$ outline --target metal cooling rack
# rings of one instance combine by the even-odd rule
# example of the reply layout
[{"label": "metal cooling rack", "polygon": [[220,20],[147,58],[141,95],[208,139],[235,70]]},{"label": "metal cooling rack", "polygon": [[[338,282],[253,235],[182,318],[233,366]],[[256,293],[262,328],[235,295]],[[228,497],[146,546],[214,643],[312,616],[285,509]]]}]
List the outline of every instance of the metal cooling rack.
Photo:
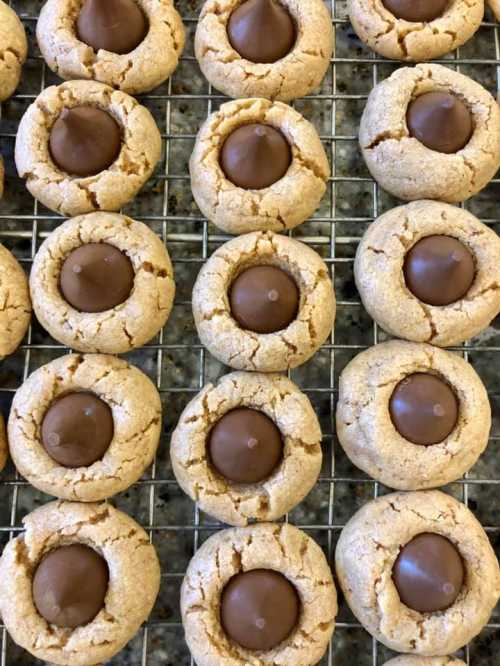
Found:
[{"label": "metal cooling rack", "polygon": [[[179,589],[187,563],[202,541],[221,526],[199,511],[177,486],[168,459],[169,436],[185,404],[208,381],[228,372],[199,345],[191,315],[190,298],[193,281],[203,261],[227,238],[200,216],[190,193],[187,163],[199,125],[224,100],[202,77],[193,54],[193,37],[202,0],[180,0],[177,4],[188,31],[188,44],[178,69],[168,83],[140,100],[155,114],[164,142],[163,160],[147,186],[124,212],[149,224],[167,244],[176,270],[177,296],[171,320],[155,341],[127,357],[155,381],[163,400],[165,425],[156,462],[139,483],[112,501],[144,525],[158,551],[162,566],[162,585],[158,601],[150,619],[129,646],[109,663],[122,666],[183,666],[193,663],[183,639],[179,608]],[[363,310],[354,286],[352,268],[357,243],[370,221],[396,204],[369,176],[358,150],[356,136],[361,112],[370,89],[399,65],[377,57],[357,40],[347,20],[345,2],[330,0],[337,43],[335,56],[320,92],[293,104],[317,126],[333,166],[327,194],[317,214],[292,234],[315,248],[335,273],[338,310],[335,332],[313,359],[290,375],[312,399],[324,431],[324,464],[321,476],[310,496],[286,518],[312,535],[323,547],[331,563],[341,527],[364,502],[388,490],[351,466],[335,439],[334,414],[339,372],[355,354],[386,337]],[[39,56],[34,37],[37,15],[43,0],[9,0],[27,28],[31,50],[17,94],[0,107],[0,150],[6,159],[7,178],[6,193],[0,205],[0,240],[15,253],[27,270],[41,242],[62,220],[32,199],[17,176],[13,162],[14,141],[20,116],[43,88],[57,81]],[[468,476],[445,489],[469,505],[486,528],[495,546],[500,547],[498,508],[500,417],[500,323],[498,319],[480,336],[456,349],[475,366],[489,390],[494,422],[489,449]],[[331,666],[380,666],[393,654],[370,637],[357,623],[342,599],[337,626],[331,645],[321,664]],[[6,415],[14,392],[32,371],[68,350],[53,341],[34,321],[20,350],[0,364],[0,405]],[[476,36],[460,50],[440,61],[476,79],[493,92],[500,90],[500,26],[487,19]],[[11,464],[0,476],[0,539],[2,544],[21,530],[22,516],[50,499],[19,478]],[[500,616],[496,613],[478,638],[459,654],[471,666],[494,666],[500,652]],[[465,205],[486,223],[500,232],[500,178],[496,178],[484,191]],[[42,664],[13,644],[2,627],[0,666]]]}]

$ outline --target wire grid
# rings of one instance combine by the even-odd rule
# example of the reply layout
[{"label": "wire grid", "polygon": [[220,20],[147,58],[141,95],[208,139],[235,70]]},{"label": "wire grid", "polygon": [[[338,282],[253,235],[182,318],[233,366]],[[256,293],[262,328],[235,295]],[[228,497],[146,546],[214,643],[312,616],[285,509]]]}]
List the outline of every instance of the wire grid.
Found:
[{"label": "wire grid", "polygon": [[[154,114],[162,133],[164,148],[162,163],[137,200],[125,209],[126,213],[149,224],[168,246],[176,271],[177,295],[173,313],[166,327],[150,345],[126,356],[156,381],[164,407],[165,428],[154,465],[138,483],[112,501],[139,521],[147,530],[158,551],[162,567],[161,595],[149,620],[130,645],[109,663],[116,665],[194,664],[183,641],[179,609],[179,589],[187,563],[204,539],[222,526],[198,510],[176,485],[168,459],[168,438],[184,405],[207,382],[229,371],[207,354],[196,337],[190,309],[191,288],[199,268],[213,250],[228,238],[201,217],[190,194],[187,162],[199,124],[225,100],[202,77],[193,54],[193,37],[202,0],[180,0],[177,4],[188,31],[188,44],[176,74],[162,87],[140,99]],[[316,124],[332,163],[328,192],[316,216],[290,234],[313,246],[335,272],[338,311],[335,332],[311,361],[289,374],[311,398],[322,425],[324,436],[324,465],[319,481],[310,496],[286,518],[309,533],[322,545],[331,564],[338,535],[344,524],[361,505],[388,490],[352,466],[335,440],[334,414],[339,372],[358,351],[387,338],[362,308],[353,283],[352,266],[357,243],[370,221],[398,202],[379,189],[364,166],[358,150],[356,134],[360,115],[370,89],[399,65],[380,58],[359,43],[348,23],[344,2],[333,0],[326,2],[331,7],[337,47],[321,92],[294,103],[295,107]],[[35,45],[34,32],[41,0],[9,0],[23,21],[30,39],[30,54],[17,95],[0,107],[0,149],[6,158],[7,192],[0,206],[0,240],[15,253],[27,270],[42,240],[62,219],[31,199],[15,172],[12,156],[17,124],[24,110],[47,85],[58,82],[43,62]],[[479,337],[455,349],[475,366],[489,390],[494,422],[488,450],[468,475],[445,489],[472,507],[498,549],[500,542],[497,507],[500,466],[496,453],[500,436],[500,324],[498,320]],[[393,654],[363,631],[341,598],[337,629],[321,664],[331,666],[379,666]],[[33,370],[68,350],[56,343],[34,321],[20,350],[0,364],[0,404],[6,414],[14,392]],[[471,76],[493,91],[500,90],[500,25],[486,20],[473,41],[441,62]],[[23,515],[51,499],[28,486],[10,464],[0,476],[0,538],[3,543],[19,533]],[[500,649],[500,617],[496,613],[478,638],[458,655],[473,666],[494,666]],[[499,181],[496,177],[485,191],[468,203],[466,207],[499,232]],[[1,665],[41,664],[11,642],[2,626]]]}]

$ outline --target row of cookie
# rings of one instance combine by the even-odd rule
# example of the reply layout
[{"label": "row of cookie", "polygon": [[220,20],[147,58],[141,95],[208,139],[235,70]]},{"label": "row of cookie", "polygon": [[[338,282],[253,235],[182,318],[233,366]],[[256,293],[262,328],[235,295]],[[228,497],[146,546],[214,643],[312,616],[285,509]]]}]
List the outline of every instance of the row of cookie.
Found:
[{"label": "row of cookie", "polygon": [[[208,0],[202,8],[195,35],[195,53],[203,73],[214,87],[233,98],[255,96],[286,101],[306,95],[319,86],[329,66],[334,46],[334,35],[331,18],[323,0],[300,2],[293,0],[228,0],[223,4]],[[63,79],[94,79],[131,94],[146,92],[162,84],[176,68],[185,43],[185,29],[172,1],[162,0],[153,5],[145,0],[109,0],[105,3],[95,0],[48,0],[42,9],[37,26],[37,39],[41,52],[50,68]],[[349,0],[349,15],[354,28],[362,40],[379,53],[389,58],[411,61],[428,60],[439,57],[464,44],[479,29],[484,13],[484,0],[424,2],[417,5],[406,0]],[[0,100],[9,96],[17,85],[27,49],[24,31],[15,14],[2,2],[2,19],[6,24],[4,49],[10,60],[0,88]],[[491,0],[492,9],[496,12],[498,0]]]},{"label": "row of cookie", "polygon": [[[386,495],[365,505],[342,530],[336,551],[336,574],[350,608],[367,631],[391,649],[423,657],[400,656],[385,666],[441,666],[464,663],[453,659],[425,659],[424,655],[445,655],[461,648],[483,629],[500,594],[500,570],[484,529],[462,503],[437,491]],[[38,658],[63,666],[89,666],[113,657],[131,639],[150,614],[160,589],[160,569],[157,555],[148,534],[129,517],[107,504],[51,502],[23,518],[25,531],[6,545],[0,561],[0,610],[5,627],[14,641]],[[337,609],[337,595],[330,567],[321,548],[304,532],[288,524],[263,523],[217,532],[202,545],[190,562],[181,588],[181,610],[186,640],[198,666],[260,663],[315,664],[321,659],[333,634]]]},{"label": "row of cookie", "polygon": [[[467,211],[440,202],[422,201],[392,209],[371,224],[358,246],[354,267],[355,279],[365,308],[384,329],[400,338],[442,346],[457,344],[481,332],[500,311],[500,240],[494,232]],[[123,353],[150,341],[166,323],[172,307],[175,289],[172,266],[166,247],[146,225],[114,213],[95,213],[67,220],[48,236],[35,256],[30,281],[31,300],[39,321],[55,339],[77,350],[86,352]],[[299,365],[311,357],[332,331],[335,312],[335,296],[326,264],[312,248],[296,240],[269,232],[255,232],[230,240],[217,249],[202,268],[193,289],[193,312],[200,340],[216,358],[238,370],[281,371]],[[0,358],[13,352],[21,341],[30,322],[30,298],[24,272],[6,248],[0,247],[1,294],[6,303],[0,314]]]},{"label": "row of cookie", "polygon": [[[421,65],[400,69],[372,90],[361,120],[360,143],[367,166],[376,180],[389,192],[405,200],[428,198],[455,203],[465,200],[486,186],[500,166],[500,109],[491,95],[471,79],[440,65]],[[21,119],[16,142],[16,165],[30,192],[47,207],[66,215],[77,215],[96,210],[115,210],[131,200],[151,175],[161,155],[161,136],[149,111],[128,95],[96,82],[72,81],[43,91]],[[198,135],[190,161],[191,183],[194,198],[205,217],[230,234],[257,230],[285,231],[303,222],[316,210],[326,189],[330,172],[327,158],[315,128],[290,106],[261,99],[245,99],[226,103],[205,122]]]},{"label": "row of cookie", "polygon": [[[165,323],[171,310],[175,288],[171,263],[164,243],[145,225],[118,214],[96,213],[68,220],[51,233],[35,256],[30,279],[31,298],[38,320],[55,339],[79,351],[122,353],[142,345],[156,335]],[[299,241],[270,233],[256,232],[232,240],[220,247],[200,271],[193,293],[193,312],[200,339],[218,358],[236,368],[277,371],[297,366],[311,357],[332,331],[335,311],[335,297],[327,266],[316,252]],[[25,273],[5,247],[0,249],[1,295],[9,300],[1,313],[0,356],[11,353],[20,342],[29,324],[31,309]]]},{"label": "row of cookie", "polygon": [[[340,376],[336,425],[339,441],[354,464],[384,485],[403,490],[433,488],[453,482],[469,471],[487,446],[491,423],[491,412],[486,389],[470,364],[454,354],[429,345],[390,340],[371,348],[352,359]],[[319,476],[322,458],[320,426],[308,398],[288,379],[282,375],[236,372],[208,385],[186,406],[173,433],[170,452],[173,469],[180,486],[205,512],[228,524],[243,525],[250,520],[277,520],[292,509],[311,491]],[[39,368],[19,388],[14,398],[8,425],[8,446],[17,470],[36,488],[62,499],[96,501],[110,497],[133,484],[150,464],[157,450],[161,429],[161,404],[158,391],[142,372],[114,356],[91,355],[66,355]],[[7,441],[0,427],[1,466],[7,458]]]}]

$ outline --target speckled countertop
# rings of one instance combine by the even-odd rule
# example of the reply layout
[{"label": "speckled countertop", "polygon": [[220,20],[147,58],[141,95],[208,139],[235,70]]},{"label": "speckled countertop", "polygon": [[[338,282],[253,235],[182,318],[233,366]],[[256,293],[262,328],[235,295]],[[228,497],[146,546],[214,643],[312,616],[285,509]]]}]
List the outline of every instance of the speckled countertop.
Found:
[{"label": "speckled countertop", "polygon": [[[147,472],[142,481],[114,499],[114,503],[150,529],[160,556],[163,574],[160,595],[147,627],[110,663],[114,665],[185,666],[191,661],[183,639],[179,610],[179,589],[183,574],[196,546],[217,527],[210,518],[200,513],[174,482],[168,455],[169,436],[182,409],[200,386],[227,371],[200,348],[193,324],[190,305],[191,289],[201,263],[225,238],[202,219],[192,197],[187,176],[187,165],[195,134],[208,112],[217,108],[223,98],[209,88],[193,56],[193,36],[202,0],[182,0],[175,2],[186,21],[188,40],[184,56],[171,81],[141,100],[153,112],[164,138],[164,158],[139,196],[124,212],[144,221],[165,238],[174,263],[177,286],[176,307],[160,338],[127,357],[150,375],[160,388],[164,409],[164,430],[155,467]],[[294,380],[307,391],[320,418],[324,433],[324,463],[320,481],[302,504],[289,515],[290,521],[308,530],[331,559],[340,528],[361,505],[385,489],[377,486],[349,463],[332,434],[338,376],[345,364],[361,349],[385,338],[360,305],[352,274],[352,262],[359,237],[374,216],[398,203],[374,185],[362,161],[355,138],[365,100],[374,82],[386,77],[399,65],[375,58],[356,38],[346,18],[345,2],[333,2],[337,42],[335,59],[318,95],[296,101],[295,107],[316,125],[332,163],[332,183],[315,217],[294,231],[294,235],[311,243],[332,267],[339,306],[334,338],[311,361],[291,373]],[[1,106],[0,150],[6,158],[7,180],[6,195],[0,203],[0,241],[15,252],[29,271],[31,258],[45,235],[61,221],[53,213],[34,203],[15,172],[12,156],[18,121],[42,87],[58,81],[41,61],[34,39],[35,19],[42,4],[41,0],[11,0],[10,5],[22,16],[30,38],[30,53],[17,94]],[[500,543],[498,487],[491,482],[500,479],[500,319],[466,346],[465,352],[488,388],[495,418],[489,447],[469,476],[470,484],[457,483],[445,489],[470,505],[499,551]],[[381,666],[392,653],[381,646],[374,646],[371,638],[355,621],[343,600],[331,649],[320,664],[339,666]],[[25,375],[65,351],[34,322],[28,338],[16,353],[0,363],[0,405],[6,414],[14,391]],[[500,72],[493,61],[499,57],[500,28],[496,27],[488,22],[460,52],[449,57],[448,61],[495,93],[500,82]],[[8,526],[19,526],[22,516],[49,499],[26,484],[15,485],[15,472],[10,464],[0,476],[0,534],[3,543],[9,538]],[[473,666],[498,666],[500,650],[500,617],[498,610],[491,623],[461,656]],[[500,233],[500,186],[497,181],[467,203],[468,208]],[[15,646],[2,632],[1,665],[41,664]]]}]

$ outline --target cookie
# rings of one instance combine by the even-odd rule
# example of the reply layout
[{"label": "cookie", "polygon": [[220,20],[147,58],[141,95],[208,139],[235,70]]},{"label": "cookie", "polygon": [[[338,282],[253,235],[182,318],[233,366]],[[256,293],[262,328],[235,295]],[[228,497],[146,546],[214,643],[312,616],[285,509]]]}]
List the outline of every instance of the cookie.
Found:
[{"label": "cookie", "polygon": [[466,644],[482,630],[497,602],[500,590],[500,574],[497,560],[486,533],[467,507],[451,497],[438,491],[388,494],[368,503],[354,515],[342,531],[336,550],[336,573],[347,602],[354,614],[368,632],[383,644],[396,651],[427,656],[449,655]]},{"label": "cookie", "polygon": [[190,162],[191,184],[193,195],[203,215],[224,231],[235,234],[264,230],[285,231],[302,223],[316,210],[325,191],[330,169],[327,157],[315,128],[296,111],[287,105],[262,99],[245,99],[226,103],[206,121],[200,130]]},{"label": "cookie", "polygon": [[441,65],[420,64],[412,68],[401,68],[375,87],[370,94],[361,119],[359,138],[363,156],[372,175],[385,190],[404,200],[435,199],[451,203],[461,202],[483,189],[494,176],[500,165],[500,108],[490,93],[472,79]]},{"label": "cookie", "polygon": [[233,525],[246,525],[249,520],[270,521],[282,517],[305,497],[317,481],[322,461],[321,441],[322,435],[317,417],[308,398],[285,376],[254,373],[234,372],[225,376],[215,384],[208,384],[186,407],[172,436],[171,457],[174,473],[181,487],[198,505],[202,510],[223,522]]},{"label": "cookie", "polygon": [[19,263],[7,248],[0,244],[0,361],[6,356],[14,352],[22,340],[29,326],[31,317],[31,305],[26,274]]},{"label": "cookie", "polygon": [[93,213],[68,220],[51,233],[41,246],[34,260],[30,278],[30,287],[35,313],[41,324],[56,340],[80,352],[124,353],[143,345],[155,336],[165,324],[171,311],[175,290],[172,265],[164,243],[146,225],[119,214],[105,213]]},{"label": "cookie", "polygon": [[143,528],[128,516],[107,503],[89,504],[55,501],[38,508],[23,519],[25,531],[6,545],[0,563],[0,607],[3,622],[13,641],[39,659],[63,666],[86,666],[110,659],[131,640],[151,611],[157,596],[160,584],[160,567],[155,550]]},{"label": "cookie", "polygon": [[192,300],[195,323],[200,340],[217,359],[234,369],[267,372],[276,372],[296,367],[311,358],[328,337],[332,329],[335,315],[335,295],[327,266],[318,254],[310,247],[292,238],[267,232],[253,232],[228,241],[214,252],[201,269],[194,287]]},{"label": "cookie", "polygon": [[93,79],[133,95],[149,91],[163,83],[177,67],[185,42],[185,31],[180,15],[175,9],[173,0],[107,0],[105,10],[100,0],[49,0],[42,9],[37,25],[37,40],[43,56],[49,67],[62,79]]},{"label": "cookie", "polygon": [[464,661],[451,657],[422,657],[407,655],[403,656],[397,657],[385,663],[385,666],[466,666]]},{"label": "cookie", "polygon": [[417,490],[442,486],[459,478],[473,466],[487,445],[491,424],[491,411],[486,389],[472,366],[458,355],[429,345],[398,341],[391,341],[374,346],[355,357],[345,368],[340,376],[336,423],[339,441],[353,463],[372,477],[390,487],[405,490]]},{"label": "cookie", "polygon": [[359,38],[377,53],[391,59],[416,62],[432,60],[451,52],[465,43],[473,36],[480,26],[484,12],[484,0],[443,0],[414,3],[403,0],[348,0],[349,16],[353,27]]},{"label": "cookie", "polygon": [[500,0],[488,0],[488,3],[492,12],[497,20],[498,21],[500,21]]},{"label": "cookie", "polygon": [[466,210],[442,203],[430,201],[417,201],[391,210],[379,217],[367,230],[358,247],[354,267],[356,284],[365,308],[381,327],[396,337],[443,346],[455,345],[476,335],[486,328],[500,311],[500,240],[497,234]]},{"label": "cookie", "polygon": [[101,83],[90,81],[72,81],[44,89],[26,112],[20,122],[15,147],[15,159],[19,175],[26,180],[26,185],[31,194],[45,206],[65,216],[73,216],[100,210],[115,211],[133,199],[151,175],[161,155],[161,137],[151,113],[130,96]]},{"label": "cookie", "polygon": [[181,609],[186,641],[198,666],[253,666],[261,665],[286,666],[316,664],[325,652],[333,632],[337,610],[337,596],[330,569],[321,548],[305,533],[290,525],[266,523],[221,531],[209,538],[196,553],[189,565],[181,590]]},{"label": "cookie", "polygon": [[0,0],[0,103],[13,94],[19,83],[22,67],[27,57],[28,47],[26,35],[23,25],[14,10],[6,3]]},{"label": "cookie", "polygon": [[2,415],[0,412],[0,471],[2,471],[5,466],[7,460],[8,454],[8,446],[7,437],[4,420]]},{"label": "cookie", "polygon": [[273,0],[207,0],[201,12],[195,38],[195,51],[201,70],[210,83],[218,90],[232,98],[257,97],[287,101],[306,95],[319,87],[328,69],[334,46],[334,36],[331,17],[323,0],[283,0],[279,3]]},{"label": "cookie", "polygon": [[41,367],[29,376],[15,394],[8,423],[10,453],[17,470],[37,489],[61,499],[90,502],[105,499],[125,489],[138,480],[154,458],[161,432],[161,404],[158,392],[150,379],[137,368],[116,357],[101,355],[81,355],[71,354],[60,357]]}]

